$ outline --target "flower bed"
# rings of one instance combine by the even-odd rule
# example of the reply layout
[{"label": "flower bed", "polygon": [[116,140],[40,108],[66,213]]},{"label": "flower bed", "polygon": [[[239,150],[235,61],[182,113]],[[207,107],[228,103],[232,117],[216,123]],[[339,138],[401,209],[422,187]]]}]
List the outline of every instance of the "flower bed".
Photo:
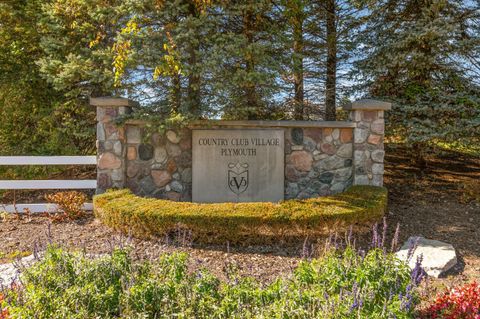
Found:
[{"label": "flower bed", "polygon": [[436,298],[436,299],[428,308],[423,311],[422,318],[429,319],[480,319],[480,284],[473,282],[463,286],[457,287],[446,291]]},{"label": "flower bed", "polygon": [[82,254],[70,253],[58,248],[50,247],[42,260],[22,272],[22,286],[6,291],[6,298],[2,305],[11,318],[221,318],[412,318],[414,309],[419,300],[416,291],[416,281],[407,265],[397,260],[394,255],[378,247],[365,253],[348,247],[344,250],[329,250],[322,258],[303,261],[290,275],[279,277],[268,284],[261,284],[255,278],[238,276],[233,264],[226,264],[227,280],[221,281],[206,269],[190,270],[187,264],[188,256],[182,252],[162,256],[157,262],[134,263],[126,250],[114,250],[111,254],[93,260]]},{"label": "flower bed", "polygon": [[190,233],[195,241],[207,243],[229,243],[247,244],[292,239],[304,239],[307,235],[311,238],[323,233],[330,227],[377,221],[381,219],[385,211],[387,203],[387,192],[385,188],[370,186],[353,186],[345,192],[337,195],[303,200],[289,200],[278,203],[223,203],[205,204],[186,202],[176,202],[135,196],[128,190],[111,191],[94,197],[94,210],[97,217],[107,225],[124,232],[139,237],[164,236],[183,228]]}]

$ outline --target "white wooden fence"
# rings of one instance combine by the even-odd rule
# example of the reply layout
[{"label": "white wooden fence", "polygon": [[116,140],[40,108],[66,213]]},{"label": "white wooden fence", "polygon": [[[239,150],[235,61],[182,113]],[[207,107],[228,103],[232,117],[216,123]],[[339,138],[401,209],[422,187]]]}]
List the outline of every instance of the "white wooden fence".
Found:
[{"label": "white wooden fence", "polygon": [[[41,189],[96,189],[97,185],[97,180],[0,180],[0,190]],[[0,156],[0,166],[38,165],[97,165],[96,156]],[[22,212],[28,208],[32,213],[45,212],[55,212],[59,209],[56,204],[40,203],[38,204],[14,204],[4,205],[0,204],[0,211],[5,211],[10,213],[17,212]],[[92,203],[84,203],[84,210],[93,210]]]}]

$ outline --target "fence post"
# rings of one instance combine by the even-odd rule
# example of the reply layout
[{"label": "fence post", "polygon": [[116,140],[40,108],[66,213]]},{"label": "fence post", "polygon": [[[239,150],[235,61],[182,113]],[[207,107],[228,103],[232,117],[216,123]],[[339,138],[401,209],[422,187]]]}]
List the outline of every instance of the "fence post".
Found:
[{"label": "fence post", "polygon": [[96,107],[97,119],[97,139],[96,143],[97,147],[97,194],[105,192],[108,188],[125,188],[126,174],[125,155],[126,151],[125,144],[125,131],[124,127],[115,125],[115,120],[122,115],[130,112],[132,107],[139,106],[136,102],[125,98],[109,97],[90,98],[90,104]]},{"label": "fence post", "polygon": [[354,176],[353,185],[366,185],[383,186],[384,164],[384,133],[385,129],[384,116],[384,111],[391,110],[391,103],[369,99],[357,100],[344,108],[350,111],[350,120],[357,124],[354,133],[354,142],[353,146],[354,152]]}]

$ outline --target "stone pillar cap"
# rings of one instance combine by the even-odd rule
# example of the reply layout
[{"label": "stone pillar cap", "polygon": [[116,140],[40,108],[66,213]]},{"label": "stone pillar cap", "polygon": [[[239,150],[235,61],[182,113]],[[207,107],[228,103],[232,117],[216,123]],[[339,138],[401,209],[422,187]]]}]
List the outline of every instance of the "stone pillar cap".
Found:
[{"label": "stone pillar cap", "polygon": [[135,107],[139,106],[139,103],[130,99],[126,98],[118,97],[97,97],[95,98],[90,98],[90,105],[96,106],[115,107]]},{"label": "stone pillar cap", "polygon": [[378,100],[370,99],[361,99],[348,104],[344,106],[345,111],[346,110],[391,110],[392,104],[393,103]]}]

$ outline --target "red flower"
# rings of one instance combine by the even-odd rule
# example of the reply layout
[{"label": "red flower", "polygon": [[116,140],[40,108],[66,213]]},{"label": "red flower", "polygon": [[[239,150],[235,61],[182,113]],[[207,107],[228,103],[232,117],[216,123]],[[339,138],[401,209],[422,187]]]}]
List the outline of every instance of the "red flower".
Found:
[{"label": "red flower", "polygon": [[436,298],[435,302],[426,309],[422,314],[423,318],[440,319],[480,319],[480,285],[475,281],[460,287],[459,287],[448,290]]}]

